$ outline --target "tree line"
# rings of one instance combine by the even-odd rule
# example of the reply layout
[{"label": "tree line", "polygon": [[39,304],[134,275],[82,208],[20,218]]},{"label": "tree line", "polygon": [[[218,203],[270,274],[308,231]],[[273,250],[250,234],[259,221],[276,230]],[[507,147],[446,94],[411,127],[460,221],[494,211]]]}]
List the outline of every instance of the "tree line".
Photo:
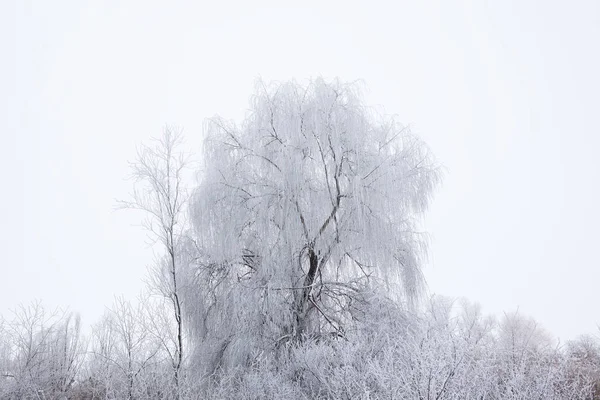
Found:
[{"label": "tree line", "polygon": [[[239,399],[287,398],[358,399],[600,399],[600,341],[589,336],[558,346],[533,320],[512,312],[498,319],[482,315],[478,307],[468,302],[437,297],[426,299],[421,267],[427,250],[427,235],[420,230],[423,216],[441,179],[441,170],[426,144],[393,117],[379,115],[364,104],[359,85],[318,79],[303,85],[294,82],[257,84],[247,116],[240,125],[219,116],[206,121],[202,162],[196,167],[184,151],[182,133],[167,127],[161,137],[141,147],[131,167],[134,186],[130,199],[119,203],[120,208],[141,210],[144,224],[160,255],[150,269],[147,290],[137,304],[118,297],[86,338],[81,334],[78,316],[65,312],[47,312],[40,303],[20,307],[0,324],[0,397],[10,399]],[[197,171],[197,182],[191,185],[187,175]]]}]

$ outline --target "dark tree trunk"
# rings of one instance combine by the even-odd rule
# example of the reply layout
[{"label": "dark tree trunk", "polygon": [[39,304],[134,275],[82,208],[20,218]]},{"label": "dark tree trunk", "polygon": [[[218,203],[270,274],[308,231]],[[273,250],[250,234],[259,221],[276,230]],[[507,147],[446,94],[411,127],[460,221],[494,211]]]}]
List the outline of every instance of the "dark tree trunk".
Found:
[{"label": "dark tree trunk", "polygon": [[301,339],[306,330],[306,326],[309,307],[309,300],[318,270],[319,266],[319,262],[318,257],[311,245],[308,250],[309,264],[309,271],[305,277],[301,295],[296,307],[296,325],[295,334],[296,338]]}]

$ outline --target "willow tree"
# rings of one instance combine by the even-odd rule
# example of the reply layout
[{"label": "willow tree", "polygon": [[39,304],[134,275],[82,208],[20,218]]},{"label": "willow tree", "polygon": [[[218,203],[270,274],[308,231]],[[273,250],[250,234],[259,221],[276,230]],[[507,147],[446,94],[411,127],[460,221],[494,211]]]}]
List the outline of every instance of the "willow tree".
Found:
[{"label": "willow tree", "polygon": [[[206,127],[204,172],[191,206],[200,256],[199,276],[203,274],[205,287],[211,290],[212,296],[206,296],[199,321],[205,336],[229,325],[233,336],[243,326],[278,342],[323,334],[342,335],[355,305],[373,285],[400,289],[403,300],[412,303],[418,298],[424,284],[421,269],[424,241],[418,230],[419,217],[426,208],[439,178],[439,171],[427,146],[392,117],[380,117],[366,107],[356,85],[318,79],[303,86],[293,82],[269,85],[259,82],[251,103],[251,110],[240,126],[219,117],[211,119]],[[220,321],[207,322],[220,306]]]}]

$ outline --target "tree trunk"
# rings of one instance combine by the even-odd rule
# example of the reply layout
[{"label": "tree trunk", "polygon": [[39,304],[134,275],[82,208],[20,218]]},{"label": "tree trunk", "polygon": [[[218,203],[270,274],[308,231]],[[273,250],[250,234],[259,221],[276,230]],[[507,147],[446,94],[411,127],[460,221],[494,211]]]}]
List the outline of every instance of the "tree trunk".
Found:
[{"label": "tree trunk", "polygon": [[306,330],[306,326],[309,307],[309,300],[318,270],[319,264],[318,256],[315,252],[313,247],[309,246],[308,250],[309,262],[309,270],[304,280],[304,283],[302,289],[302,293],[297,303],[295,312],[296,316],[296,324],[294,333],[297,339],[301,340]]}]

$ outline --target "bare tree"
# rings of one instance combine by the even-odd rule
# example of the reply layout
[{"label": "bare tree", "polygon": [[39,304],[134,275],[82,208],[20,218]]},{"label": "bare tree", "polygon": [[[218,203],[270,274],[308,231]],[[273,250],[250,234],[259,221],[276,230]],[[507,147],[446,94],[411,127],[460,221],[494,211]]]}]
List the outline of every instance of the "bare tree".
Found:
[{"label": "bare tree", "polygon": [[167,349],[172,356],[172,364],[176,389],[179,394],[179,383],[184,357],[184,333],[182,287],[180,273],[181,267],[181,241],[187,225],[186,217],[188,193],[184,180],[184,175],[189,159],[180,149],[182,142],[181,132],[166,128],[160,138],[154,139],[151,145],[143,145],[139,151],[136,161],[131,164],[133,178],[135,183],[132,200],[119,202],[121,207],[141,210],[147,214],[143,224],[154,240],[158,242],[164,251],[164,256],[160,257],[151,272],[152,288],[164,297],[171,305],[175,332],[174,349]]},{"label": "bare tree", "polygon": [[136,307],[121,297],[117,297],[112,308],[108,310],[101,321],[94,328],[93,334],[92,355],[90,375],[100,383],[96,391],[121,398],[134,399],[143,397],[147,383],[145,378],[153,365],[160,362],[160,354],[161,344],[151,334],[146,324],[148,317],[145,313],[145,309],[141,304]]},{"label": "bare tree", "polygon": [[70,313],[57,310],[52,313],[47,313],[39,301],[27,306],[20,305],[14,312],[14,316],[8,325],[5,333],[9,341],[8,345],[3,356],[9,358],[2,360],[2,379],[6,386],[3,397],[14,398],[59,398],[68,394],[76,380],[85,352],[85,344],[81,341],[79,317]]}]

